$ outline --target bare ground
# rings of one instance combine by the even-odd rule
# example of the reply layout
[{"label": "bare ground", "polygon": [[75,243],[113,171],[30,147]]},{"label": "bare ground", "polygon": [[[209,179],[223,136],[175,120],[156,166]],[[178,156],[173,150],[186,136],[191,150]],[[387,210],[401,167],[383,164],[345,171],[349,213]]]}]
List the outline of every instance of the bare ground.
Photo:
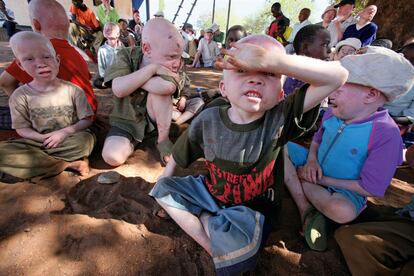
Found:
[{"label": "bare ground", "polygon": [[[111,107],[111,92],[107,90],[95,90],[99,105],[98,115],[101,132],[97,149],[90,161],[92,169],[88,177],[83,178],[67,172],[38,183],[20,182],[12,184],[0,183],[0,275],[215,275],[211,258],[194,242],[170,220],[164,220],[153,215],[154,201],[146,195],[162,171],[156,152],[153,146],[154,137],[147,140],[138,148],[126,164],[115,169],[108,168],[100,158],[99,149],[107,129],[107,116]],[[329,249],[325,252],[315,252],[308,249],[304,241],[299,235],[300,223],[297,211],[289,196],[285,194],[280,225],[271,235],[263,251],[253,275],[349,275],[346,265],[334,240],[330,238]],[[385,206],[398,207],[404,205],[414,191],[414,175],[410,168],[400,168],[385,199],[371,199],[372,203],[360,219],[380,213],[389,212],[390,208]],[[190,72],[193,87],[215,88],[221,73],[206,70]],[[110,170],[118,172],[121,176],[117,183],[106,185],[97,183],[97,179],[100,174]],[[4,68],[12,58],[7,43],[0,43],[0,68]],[[191,168],[177,171],[179,175],[196,174],[203,171],[202,162],[196,162]],[[12,132],[0,131],[0,139],[16,135]],[[0,106],[7,106],[7,97],[0,93]],[[96,71],[95,65],[89,65],[92,72]],[[338,226],[332,225],[332,231]]]}]

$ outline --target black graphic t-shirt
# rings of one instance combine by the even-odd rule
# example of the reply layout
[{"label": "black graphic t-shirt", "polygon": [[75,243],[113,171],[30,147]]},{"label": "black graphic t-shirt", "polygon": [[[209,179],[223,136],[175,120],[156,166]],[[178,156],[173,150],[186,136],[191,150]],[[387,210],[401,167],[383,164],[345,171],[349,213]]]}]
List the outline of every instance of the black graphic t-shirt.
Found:
[{"label": "black graphic t-shirt", "polygon": [[242,204],[253,200],[264,193],[270,186],[274,189],[277,200],[281,200],[281,189],[283,182],[283,146],[290,140],[299,136],[313,125],[318,115],[319,106],[303,114],[303,103],[308,85],[306,85],[270,110],[261,118],[251,123],[242,125],[233,123],[228,116],[229,106],[212,107],[202,112],[192,123],[188,130],[179,138],[174,147],[173,156],[179,166],[186,167],[199,158],[204,158],[209,173],[206,177],[206,187],[219,203],[226,205]]}]

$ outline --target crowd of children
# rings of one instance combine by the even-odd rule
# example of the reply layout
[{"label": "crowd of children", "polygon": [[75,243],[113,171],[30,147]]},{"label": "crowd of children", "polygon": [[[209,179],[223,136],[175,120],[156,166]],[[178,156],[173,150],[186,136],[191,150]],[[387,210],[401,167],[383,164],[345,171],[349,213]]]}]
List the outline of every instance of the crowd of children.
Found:
[{"label": "crowd of children", "polygon": [[[412,140],[414,73],[414,41],[409,41],[397,52],[385,47],[367,46],[375,42],[378,26],[372,21],[377,11],[377,6],[368,6],[355,17],[352,12],[356,1],[342,0],[337,5],[327,7],[322,16],[322,22],[313,24],[308,20],[311,10],[304,7],[298,15],[299,22],[290,27],[290,21],[283,13],[279,2],[270,7],[274,18],[265,35],[248,35],[242,25],[231,26],[225,37],[217,24],[206,30],[196,49],[192,24],[183,25],[181,32],[167,19],[159,17],[142,24],[138,11],[133,11],[133,18],[128,24],[106,0],[97,9],[97,16],[80,0],[73,0],[70,11],[73,16],[70,24],[63,6],[54,0],[32,0],[28,6],[33,32],[20,32],[11,36],[10,43],[15,60],[0,76],[0,86],[9,96],[12,126],[22,138],[0,142],[0,172],[24,179],[40,179],[56,175],[69,168],[86,177],[89,171],[88,157],[93,150],[96,138],[90,128],[94,122],[97,106],[87,65],[79,53],[67,40],[69,33],[74,45],[90,40],[97,54],[98,76],[93,83],[97,88],[112,88],[114,105],[110,117],[110,128],[102,148],[102,159],[113,167],[123,165],[147,135],[155,130],[158,134],[156,145],[165,169],[150,194],[176,223],[211,255],[218,275],[232,275],[254,269],[258,255],[281,214],[282,188],[286,186],[298,208],[302,222],[302,235],[311,249],[322,251],[327,249],[327,228],[329,220],[346,225],[356,219],[366,207],[368,196],[384,196],[398,165],[403,162],[403,141],[408,146]],[[184,71],[188,51],[192,59],[190,67],[214,67],[223,69],[223,77],[218,87],[224,99],[206,107],[201,97],[193,97],[188,88],[190,80]],[[361,272],[349,246],[363,227],[340,227],[335,236],[353,273]],[[187,167],[202,157],[208,173],[204,175],[180,177],[174,176],[176,167]],[[318,130],[314,135],[309,149],[291,142],[313,128],[320,114],[320,107],[326,107]],[[368,250],[370,239],[358,245],[367,258],[377,258],[365,273],[383,272],[388,264]],[[181,124],[192,119],[189,127],[174,144],[169,140],[171,123]],[[414,223],[405,221],[398,232],[398,224],[389,224],[393,231],[390,235],[398,235],[414,229]],[[409,248],[405,257],[397,259],[401,264],[414,257],[414,238],[408,237],[405,244]],[[381,234],[391,230],[382,225]]]}]

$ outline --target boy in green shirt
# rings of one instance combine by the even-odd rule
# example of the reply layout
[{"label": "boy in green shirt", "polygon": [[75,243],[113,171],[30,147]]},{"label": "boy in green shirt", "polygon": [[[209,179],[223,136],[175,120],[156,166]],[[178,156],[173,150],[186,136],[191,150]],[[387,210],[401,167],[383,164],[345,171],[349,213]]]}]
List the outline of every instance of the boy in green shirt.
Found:
[{"label": "boy in green shirt", "polygon": [[147,134],[157,128],[158,133],[157,148],[160,152],[161,162],[167,162],[173,145],[168,136],[171,123],[172,109],[173,105],[171,96],[177,89],[179,82],[178,71],[180,67],[183,48],[183,40],[177,29],[167,20],[163,18],[156,18],[147,22],[143,30],[141,47],[130,47],[122,49],[118,52],[114,62],[105,75],[105,86],[112,87],[114,95],[114,107],[110,117],[111,128],[105,141],[102,154],[104,161],[112,166],[118,166],[124,163],[134,151],[136,145],[142,141]]}]

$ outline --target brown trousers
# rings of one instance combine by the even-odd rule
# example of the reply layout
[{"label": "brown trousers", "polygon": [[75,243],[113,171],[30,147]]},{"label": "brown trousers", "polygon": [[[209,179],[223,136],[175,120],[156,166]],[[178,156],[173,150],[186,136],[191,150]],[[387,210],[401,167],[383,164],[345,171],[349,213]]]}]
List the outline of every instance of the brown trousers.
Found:
[{"label": "brown trousers", "polygon": [[89,156],[93,149],[95,142],[95,137],[90,131],[81,131],[67,137],[59,147],[51,149],[47,149],[43,147],[42,143],[27,139],[18,139],[4,142],[0,142],[0,171],[19,178],[28,179],[35,177],[43,178],[56,175],[62,172],[68,166],[67,162],[71,162]]},{"label": "brown trousers", "polygon": [[414,275],[414,221],[398,217],[394,217],[383,221],[366,222],[343,226],[336,230],[335,234],[335,238],[339,245],[345,258],[349,268],[353,276],[384,275]]}]

